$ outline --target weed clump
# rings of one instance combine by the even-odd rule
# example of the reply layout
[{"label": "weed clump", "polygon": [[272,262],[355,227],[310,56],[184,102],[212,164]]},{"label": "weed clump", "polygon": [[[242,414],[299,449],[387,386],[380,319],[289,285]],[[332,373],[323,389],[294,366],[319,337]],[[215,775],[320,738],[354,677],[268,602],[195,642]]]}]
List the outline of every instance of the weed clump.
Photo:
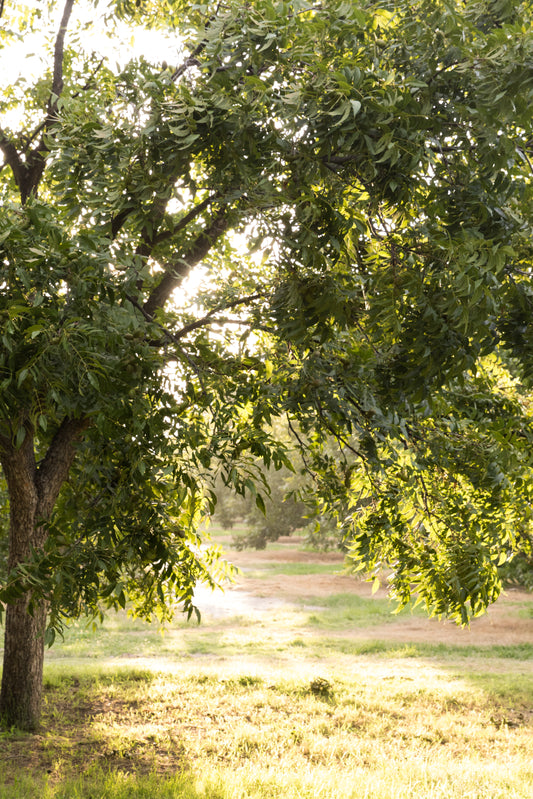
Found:
[{"label": "weed clump", "polygon": [[327,701],[331,701],[334,697],[334,689],[332,683],[324,677],[316,677],[309,682],[308,692],[314,696]]}]

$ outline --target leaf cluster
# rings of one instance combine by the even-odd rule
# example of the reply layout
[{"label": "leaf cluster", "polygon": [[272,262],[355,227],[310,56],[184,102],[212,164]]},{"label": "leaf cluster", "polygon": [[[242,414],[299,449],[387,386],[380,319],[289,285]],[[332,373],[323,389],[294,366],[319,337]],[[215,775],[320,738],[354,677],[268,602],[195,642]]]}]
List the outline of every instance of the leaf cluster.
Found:
[{"label": "leaf cluster", "polygon": [[86,421],[77,456],[47,525],[47,543],[13,580],[51,599],[53,623],[104,604],[123,606],[130,598],[144,616],[177,600],[190,609],[194,581],[208,579],[213,557],[199,545],[198,521],[216,505],[216,479],[262,506],[268,467],[289,462],[286,445],[272,433],[275,419],[287,417],[321,513],[338,518],[351,543],[351,558],[373,570],[393,566],[392,588],[402,603],[416,590],[432,611],[465,620],[498,596],[498,564],[518,546],[529,525],[531,340],[530,309],[533,42],[530,4],[425,2],[365,3],[256,0],[249,3],[119,3],[112,14],[138,22],[141,15],[182,32],[183,60],[170,67],[137,57],[115,69],[83,51],[82,36],[54,49],[53,73],[44,71],[40,83],[7,91],[4,110],[22,112],[20,130],[2,129],[0,249],[1,282],[0,439],[5,452],[31,440],[38,464],[44,462],[65,419]]}]

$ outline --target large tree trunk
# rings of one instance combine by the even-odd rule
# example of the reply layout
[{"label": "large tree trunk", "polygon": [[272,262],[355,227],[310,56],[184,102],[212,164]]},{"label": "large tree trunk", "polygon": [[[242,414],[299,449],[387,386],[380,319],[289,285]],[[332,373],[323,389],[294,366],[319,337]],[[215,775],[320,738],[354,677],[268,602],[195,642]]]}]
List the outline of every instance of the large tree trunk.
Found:
[{"label": "large tree trunk", "polygon": [[[61,487],[67,476],[75,454],[75,442],[88,423],[84,420],[72,420],[66,419],[59,428],[38,469],[35,460],[32,435],[29,426],[23,443],[18,449],[4,439],[0,444],[0,457],[8,488],[10,507],[10,525],[8,571],[12,573],[19,565],[28,562],[33,552],[42,550],[46,542],[46,531],[43,524],[50,516]],[[44,649],[44,634],[46,629],[47,603],[44,599],[32,602],[32,594],[28,592],[6,607],[4,660],[0,696],[0,721],[5,725],[33,731],[38,727],[41,713]]]},{"label": "large tree trunk", "polygon": [[[4,724],[27,730],[35,730],[39,722],[41,707],[44,649],[44,633],[46,625],[46,608],[44,603],[29,611],[31,596],[27,593],[6,607],[4,642],[4,662],[0,695],[0,717]],[[33,550],[42,548],[44,541],[44,532],[38,525],[39,497],[36,482],[37,473],[31,437],[28,433],[20,450],[11,447],[3,452],[2,462],[7,482],[10,501],[10,521],[8,570],[9,574],[20,564],[28,561]]]},{"label": "large tree trunk", "polygon": [[25,595],[14,604],[7,607],[6,611],[4,645],[4,661],[0,699],[0,717],[6,726],[32,731],[38,729],[41,713],[44,654],[44,634],[46,626],[46,608],[43,604],[35,609],[31,615],[28,611],[29,596]]}]

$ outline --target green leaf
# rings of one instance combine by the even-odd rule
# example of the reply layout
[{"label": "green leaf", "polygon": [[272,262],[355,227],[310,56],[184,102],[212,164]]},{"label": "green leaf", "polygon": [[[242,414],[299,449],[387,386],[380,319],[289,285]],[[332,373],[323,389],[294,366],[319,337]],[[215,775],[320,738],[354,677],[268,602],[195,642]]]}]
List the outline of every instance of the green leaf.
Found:
[{"label": "green leaf", "polygon": [[266,516],[266,508],[263,497],[259,494],[256,494],[255,498],[255,502],[257,507],[264,516]]},{"label": "green leaf", "polygon": [[26,428],[24,426],[20,426],[17,431],[15,438],[15,449],[20,449],[26,438],[27,432]]}]

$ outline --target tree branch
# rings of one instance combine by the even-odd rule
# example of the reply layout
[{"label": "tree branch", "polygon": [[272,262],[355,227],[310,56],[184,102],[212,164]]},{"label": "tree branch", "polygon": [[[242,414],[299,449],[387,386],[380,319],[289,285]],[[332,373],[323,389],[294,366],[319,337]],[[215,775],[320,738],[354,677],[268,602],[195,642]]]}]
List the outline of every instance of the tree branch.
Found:
[{"label": "tree branch", "polygon": [[50,114],[57,112],[57,102],[63,90],[63,78],[64,46],[65,38],[70,18],[75,0],[66,0],[59,29],[55,42],[54,55],[53,79],[50,99],[48,109]]},{"label": "tree branch", "polygon": [[215,194],[206,198],[192,209],[173,226],[172,230],[163,231],[161,234],[157,232],[158,223],[157,218],[159,214],[159,222],[163,219],[164,213],[168,204],[168,200],[164,201],[164,206],[157,204],[157,199],[154,203],[154,212],[152,220],[153,228],[153,233],[150,235],[146,226],[141,233],[142,243],[137,247],[136,254],[145,257],[149,256],[156,245],[171,238],[185,228],[191,222],[195,219],[216,199],[217,195]]},{"label": "tree branch", "polygon": [[29,196],[36,191],[44,171],[45,161],[44,155],[48,149],[45,143],[43,134],[54,124],[58,101],[63,88],[64,41],[73,6],[75,0],[66,0],[58,33],[55,41],[53,75],[51,91],[46,111],[47,115],[43,123],[38,128],[32,139],[41,132],[41,137],[37,144],[29,153],[24,163],[17,154],[20,169],[16,172],[17,160],[11,151],[8,157],[3,146],[2,149],[11,167],[20,192],[21,202],[24,205]]},{"label": "tree branch", "polygon": [[[186,325],[179,330],[171,334],[172,340],[176,341],[184,337],[190,332],[211,323],[237,323],[246,324],[243,320],[218,319],[214,316],[222,311],[234,308],[240,305],[246,304],[265,297],[265,293],[257,293],[246,297],[240,298],[218,307],[214,308],[203,317],[192,322]],[[260,329],[267,329],[263,327]]]},{"label": "tree branch", "polygon": [[17,186],[21,191],[21,187],[24,177],[25,165],[22,161],[15,145],[11,140],[4,132],[0,130],[0,149],[4,156],[5,161],[3,166],[8,165],[11,169]]},{"label": "tree branch", "polygon": [[[51,121],[47,113],[47,117],[35,128],[33,132],[24,138],[24,145],[23,152],[26,153],[32,143],[39,135],[39,134],[45,130]],[[84,85],[71,96],[74,98],[79,97],[84,92],[93,86],[93,80],[96,75],[104,64],[104,59],[101,59]]]},{"label": "tree branch", "polygon": [[228,221],[226,217],[226,209],[222,208],[215,216],[208,227],[200,233],[188,251],[184,255],[165,267],[165,273],[160,282],[153,290],[143,307],[143,312],[152,318],[157,309],[161,308],[166,304],[172,293],[190,273],[193,268],[203,260],[219,237],[225,232],[228,226]]},{"label": "tree branch", "polygon": [[44,518],[48,518],[53,508],[61,487],[66,479],[75,457],[75,445],[83,432],[91,424],[88,418],[73,419],[66,417],[61,424],[37,470],[36,483],[39,495],[39,513]]},{"label": "tree branch", "polygon": [[[197,55],[200,55],[207,45],[207,40],[203,39],[186,59],[174,72],[171,77],[171,81],[176,81],[184,72],[192,66],[198,65]],[[214,20],[215,20],[220,8],[220,3],[218,3],[214,13],[206,22],[204,29],[206,33]]]},{"label": "tree branch", "polygon": [[[176,344],[190,332],[203,326],[213,323],[217,323],[250,324],[242,320],[220,319],[215,318],[215,314],[226,310],[234,308],[240,305],[249,303],[267,296],[265,293],[257,293],[243,297],[216,307],[203,317],[188,324],[176,332],[171,331],[159,322],[155,322],[164,335],[163,339],[150,341],[150,346],[159,347],[164,345],[167,341],[171,341]],[[153,320],[144,309],[133,297],[129,296],[127,298],[135,308],[141,312],[147,321],[153,322]],[[257,326],[257,328],[268,332],[275,332],[265,326]]]},{"label": "tree branch", "polygon": [[35,481],[36,467],[33,443],[33,431],[29,423],[25,424],[26,434],[19,448],[12,441],[2,436],[2,445],[0,449],[0,455],[3,472],[11,494],[17,495],[20,486],[30,494],[35,494]]}]

